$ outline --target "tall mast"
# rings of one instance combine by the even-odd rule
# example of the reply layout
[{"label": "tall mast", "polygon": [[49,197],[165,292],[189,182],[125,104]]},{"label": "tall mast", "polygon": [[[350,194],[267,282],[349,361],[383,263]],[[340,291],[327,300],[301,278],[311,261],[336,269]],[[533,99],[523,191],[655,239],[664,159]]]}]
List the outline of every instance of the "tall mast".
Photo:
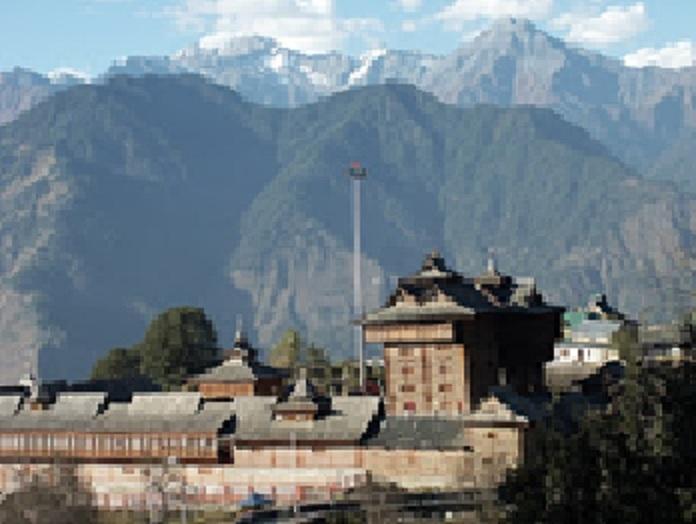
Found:
[{"label": "tall mast", "polygon": [[[362,316],[361,257],[361,182],[367,175],[367,170],[358,162],[353,162],[348,171],[348,175],[352,178],[353,199],[352,213],[353,215],[353,313],[356,318]],[[359,375],[360,391],[363,392],[365,388],[364,353],[364,349],[362,331],[362,326],[358,324],[354,328],[354,347],[359,363]]]}]

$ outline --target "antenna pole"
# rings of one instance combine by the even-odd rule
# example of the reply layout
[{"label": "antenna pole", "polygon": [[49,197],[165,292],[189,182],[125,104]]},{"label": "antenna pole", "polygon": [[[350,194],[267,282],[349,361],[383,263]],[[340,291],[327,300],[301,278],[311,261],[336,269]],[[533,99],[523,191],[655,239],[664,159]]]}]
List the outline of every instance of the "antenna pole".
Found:
[{"label": "antenna pole", "polygon": [[[353,207],[352,211],[353,217],[353,311],[354,317],[358,318],[363,314],[362,300],[361,257],[361,181],[367,176],[367,171],[357,162],[353,162],[347,174],[352,178]],[[354,327],[354,347],[359,363],[359,387],[361,392],[365,391],[364,351],[362,325],[359,324]]]},{"label": "antenna pole", "polygon": [[[353,284],[354,290],[354,316],[358,317],[362,314],[361,271],[361,178],[354,177],[352,182],[353,186],[353,227],[354,231],[353,240],[353,272],[354,280]],[[359,383],[360,391],[363,392],[365,387],[364,366],[364,352],[362,336],[362,325],[356,325],[355,328],[354,338],[359,361]]]}]

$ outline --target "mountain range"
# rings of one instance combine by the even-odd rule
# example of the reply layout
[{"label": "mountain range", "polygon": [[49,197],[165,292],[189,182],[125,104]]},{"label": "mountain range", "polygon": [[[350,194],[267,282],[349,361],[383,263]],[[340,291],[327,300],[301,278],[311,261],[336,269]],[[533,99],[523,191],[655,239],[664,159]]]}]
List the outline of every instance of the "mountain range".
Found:
[{"label": "mountain range", "polygon": [[[674,70],[651,67],[639,69],[624,66],[620,61],[574,47],[541,31],[529,21],[510,19],[496,22],[479,36],[447,55],[436,56],[414,51],[375,49],[357,58],[338,53],[309,55],[283,48],[272,38],[244,37],[231,39],[221,48],[210,48],[194,45],[171,56],[132,56],[117,61],[95,81],[99,83],[119,74],[139,76],[147,74],[168,75],[186,73],[201,74],[214,83],[232,88],[249,101],[279,107],[296,107],[353,87],[391,82],[408,83],[436,96],[440,101],[466,107],[484,103],[505,106],[530,105],[553,109],[570,122],[581,126],[610,149],[615,156],[644,175],[653,179],[678,181],[683,189],[695,191],[696,183],[690,168],[696,160],[696,67]],[[75,75],[49,79],[21,70],[0,75],[0,123],[11,121],[22,111],[58,90],[80,81]]]},{"label": "mountain range", "polygon": [[457,107],[411,85],[392,83],[348,89],[295,108],[275,108],[250,102],[239,94],[196,75],[115,76],[95,85],[78,85],[53,95],[0,128],[0,346],[3,362],[1,381],[14,380],[38,360],[42,377],[84,377],[93,362],[109,348],[137,343],[152,315],[174,305],[204,306],[218,328],[222,345],[230,341],[237,314],[242,316],[255,344],[268,349],[288,327],[298,327],[308,341],[326,347],[335,357],[350,356],[351,284],[350,184],[342,172],[356,158],[369,168],[363,195],[363,290],[367,309],[380,306],[397,277],[416,271],[425,252],[438,247],[451,267],[470,275],[482,272],[489,249],[495,251],[501,271],[537,278],[537,286],[549,301],[570,306],[582,305],[591,293],[604,290],[614,304],[635,317],[670,318],[689,304],[695,268],[696,198],[673,183],[648,181],[580,127],[566,121],[553,110],[536,107]]}]

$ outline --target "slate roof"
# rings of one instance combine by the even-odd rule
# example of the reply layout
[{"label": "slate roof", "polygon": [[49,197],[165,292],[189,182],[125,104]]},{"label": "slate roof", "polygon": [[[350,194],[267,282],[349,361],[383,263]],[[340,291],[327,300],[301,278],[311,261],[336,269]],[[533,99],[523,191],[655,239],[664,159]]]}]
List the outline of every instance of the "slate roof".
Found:
[{"label": "slate roof", "polygon": [[207,402],[192,409],[192,402],[188,399],[178,404],[176,399],[172,400],[173,405],[170,409],[157,412],[158,402],[143,403],[135,406],[128,403],[112,403],[104,414],[94,421],[91,430],[99,432],[134,432],[213,433],[220,431],[234,419],[234,402]]},{"label": "slate roof", "polygon": [[289,442],[316,441],[344,441],[359,442],[368,429],[368,425],[378,416],[380,401],[379,397],[336,397],[332,399],[330,414],[311,421],[299,421],[277,420],[273,419],[273,408],[278,404],[274,397],[240,397],[235,400],[237,417],[235,439],[239,441],[274,441]]},{"label": "slate roof", "polygon": [[15,414],[19,408],[22,400],[22,395],[15,394],[13,395],[6,395],[0,396],[0,417],[10,416]]},{"label": "slate roof", "polygon": [[232,360],[228,360],[206,372],[198,375],[190,380],[193,382],[248,382],[260,378],[273,378],[281,376],[278,370],[271,367],[259,364],[250,365]]},{"label": "slate roof", "polygon": [[49,405],[48,409],[42,410],[32,410],[26,402],[14,415],[6,412],[0,413],[0,429],[13,430],[72,430],[90,427],[91,423],[103,409],[106,395],[102,393],[59,393],[54,404]]},{"label": "slate roof", "polygon": [[464,437],[464,420],[460,418],[451,418],[420,416],[412,416],[410,417],[388,417],[381,421],[378,434],[367,442],[368,447],[379,447],[389,449],[463,449],[471,446]]},{"label": "slate roof", "polygon": [[392,294],[383,308],[369,313],[359,322],[366,324],[373,324],[416,321],[432,321],[448,318],[472,317],[476,314],[504,311],[527,313],[545,312],[554,309],[562,309],[544,304],[536,289],[533,279],[513,279],[498,273],[494,266],[489,266],[488,272],[474,279],[464,277],[457,273],[446,268],[444,261],[436,251],[427,256],[420,271],[414,275],[399,279],[397,288]]},{"label": "slate roof", "polygon": [[[131,402],[112,402],[106,405],[106,393],[62,393],[57,396],[56,402],[44,410],[31,410],[27,403],[18,411],[12,412],[16,397],[0,397],[0,430],[40,430],[111,432],[161,432],[206,433],[217,432],[230,424],[234,417],[234,402],[203,402],[199,393],[158,393],[135,393]],[[20,398],[16,398],[17,405]]]},{"label": "slate roof", "polygon": [[477,410],[469,414],[457,416],[390,416],[381,421],[376,435],[367,442],[368,447],[378,447],[388,449],[435,449],[439,450],[458,449],[471,449],[471,443],[466,436],[466,427],[493,427],[497,426],[516,427],[527,425],[530,420],[541,420],[546,414],[545,407],[548,399],[542,397],[534,399],[518,395],[506,387],[491,388],[490,396],[485,399]]}]

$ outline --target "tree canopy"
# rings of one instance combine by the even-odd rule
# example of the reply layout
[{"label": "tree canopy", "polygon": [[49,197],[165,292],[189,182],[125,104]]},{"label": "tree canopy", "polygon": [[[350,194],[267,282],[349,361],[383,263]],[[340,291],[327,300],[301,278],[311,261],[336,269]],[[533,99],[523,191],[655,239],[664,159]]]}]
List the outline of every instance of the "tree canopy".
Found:
[{"label": "tree canopy", "polygon": [[91,379],[96,380],[130,379],[143,376],[140,369],[141,363],[141,356],[137,346],[134,348],[115,348],[111,350],[101,359],[96,362],[91,373]]},{"label": "tree canopy", "polygon": [[271,365],[275,367],[289,369],[294,369],[300,360],[302,349],[302,343],[299,332],[293,329],[288,329],[282,336],[278,343],[271,349],[269,360]]},{"label": "tree canopy", "polygon": [[207,318],[203,309],[192,307],[178,307],[169,309],[157,316],[150,324],[142,341],[131,348],[115,348],[95,364],[92,373],[92,379],[125,379],[139,377],[146,377],[165,388],[171,388],[179,385],[190,375],[202,372],[205,368],[215,364],[218,356],[217,336],[211,321]]},{"label": "tree canopy", "polygon": [[577,431],[570,432],[551,422],[536,430],[529,443],[530,455],[524,466],[512,473],[500,491],[502,500],[510,509],[507,515],[507,522],[523,523],[579,522],[614,523],[694,522],[696,516],[696,365],[688,362],[678,366],[636,363],[627,367],[625,379],[612,388],[608,406],[590,410],[582,419]]}]

